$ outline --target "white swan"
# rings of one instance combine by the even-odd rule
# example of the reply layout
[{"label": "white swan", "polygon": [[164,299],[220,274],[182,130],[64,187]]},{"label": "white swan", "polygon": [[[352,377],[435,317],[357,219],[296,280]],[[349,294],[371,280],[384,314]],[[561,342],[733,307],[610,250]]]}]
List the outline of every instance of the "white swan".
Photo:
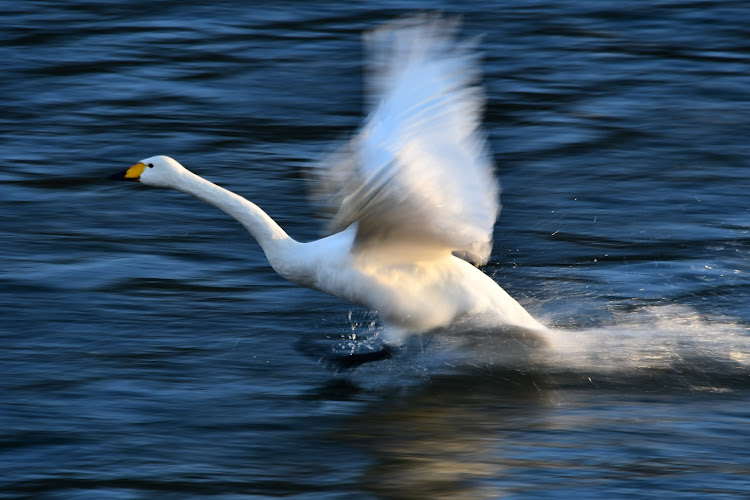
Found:
[{"label": "white swan", "polygon": [[319,290],[377,311],[385,324],[385,341],[393,346],[401,343],[405,335],[439,329],[469,318],[473,325],[507,329],[547,341],[551,333],[489,277],[467,261],[486,263],[491,251],[493,226],[499,211],[499,192],[483,134],[478,130],[483,98],[478,82],[477,61],[470,44],[455,42],[453,36],[458,23],[427,15],[402,20],[367,34],[372,57],[368,79],[372,110],[359,133],[319,170],[320,189],[336,212],[332,219],[333,235],[306,244],[296,241],[255,204],[194,174],[170,157],[156,156],[143,160],[115,178],[138,181],[147,185],[177,189],[212,204],[238,220],[260,244],[274,271],[291,282]]}]

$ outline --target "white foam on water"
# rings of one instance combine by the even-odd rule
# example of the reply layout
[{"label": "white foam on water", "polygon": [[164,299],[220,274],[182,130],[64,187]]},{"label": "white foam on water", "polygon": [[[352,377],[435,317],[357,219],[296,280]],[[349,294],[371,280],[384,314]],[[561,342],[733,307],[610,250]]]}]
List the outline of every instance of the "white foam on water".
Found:
[{"label": "white foam on water", "polygon": [[[701,314],[686,306],[666,305],[637,308],[627,311],[613,312],[609,319],[596,328],[576,328],[556,329],[556,345],[544,349],[518,331],[473,329],[468,324],[458,325],[453,330],[413,337],[393,359],[366,364],[356,369],[350,376],[367,385],[410,386],[438,376],[473,373],[483,377],[497,373],[503,374],[516,373],[541,377],[546,383],[591,385],[610,384],[637,386],[647,383],[651,387],[722,391],[738,384],[750,385],[750,328],[731,318]],[[370,347],[378,343],[380,330],[372,321],[364,321],[352,326],[351,338],[342,343],[352,349],[355,343],[364,342]]]}]

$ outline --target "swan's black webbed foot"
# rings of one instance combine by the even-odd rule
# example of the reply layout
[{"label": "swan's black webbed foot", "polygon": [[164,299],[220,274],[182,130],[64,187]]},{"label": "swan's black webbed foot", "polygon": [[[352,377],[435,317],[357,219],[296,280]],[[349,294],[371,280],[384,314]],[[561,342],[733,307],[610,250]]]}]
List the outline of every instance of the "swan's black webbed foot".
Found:
[{"label": "swan's black webbed foot", "polygon": [[325,364],[328,368],[337,371],[347,371],[358,367],[366,363],[388,359],[393,357],[397,350],[384,344],[379,350],[362,353],[333,353],[327,357],[322,358],[321,362]]},{"label": "swan's black webbed foot", "polygon": [[[354,369],[364,364],[371,362],[379,361],[391,358],[396,354],[397,349],[387,345],[383,345],[377,350],[356,349],[353,351],[341,351],[331,350],[330,344],[323,344],[312,339],[307,338],[303,338],[296,342],[295,347],[301,353],[311,357],[317,358],[323,366],[334,371],[346,371]],[[366,352],[358,352],[363,350]]]}]

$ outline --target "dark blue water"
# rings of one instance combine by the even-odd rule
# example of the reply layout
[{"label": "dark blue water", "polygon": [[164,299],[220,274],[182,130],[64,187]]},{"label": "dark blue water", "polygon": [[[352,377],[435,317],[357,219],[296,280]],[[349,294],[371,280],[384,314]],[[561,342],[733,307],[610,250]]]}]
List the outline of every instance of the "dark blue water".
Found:
[{"label": "dark blue water", "polygon": [[[0,498],[68,499],[299,498],[746,498],[750,491],[750,13],[745,1],[563,2],[489,2],[298,3],[250,2],[1,2],[0,223]],[[109,182],[105,177],[153,154],[169,154],[199,174],[255,201],[299,240],[319,237],[322,225],[307,200],[309,168],[357,127],[363,113],[361,31],[421,7],[463,15],[464,36],[480,35],[488,103],[485,121],[503,187],[503,207],[487,272],[545,323],[563,330],[568,343],[544,359],[514,359],[479,331],[460,348],[427,338],[395,358],[334,374],[299,344],[345,350],[379,329],[375,316],[327,296],[286,283],[272,272],[256,243],[226,215],[183,194]]]}]

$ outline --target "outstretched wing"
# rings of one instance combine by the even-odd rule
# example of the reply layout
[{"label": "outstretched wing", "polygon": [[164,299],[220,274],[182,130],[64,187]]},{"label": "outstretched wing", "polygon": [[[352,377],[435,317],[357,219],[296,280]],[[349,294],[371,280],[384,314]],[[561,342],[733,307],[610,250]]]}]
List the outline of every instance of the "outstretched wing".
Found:
[{"label": "outstretched wing", "polygon": [[368,33],[366,39],[370,57],[368,80],[369,103],[372,110],[358,134],[329,159],[320,175],[322,191],[335,211],[329,229],[337,231],[358,223],[354,251],[391,246],[427,254],[444,251],[457,253],[477,263],[486,263],[491,251],[493,227],[499,211],[499,189],[484,136],[479,129],[483,99],[477,58],[470,43],[457,42],[454,38],[458,23],[435,16],[423,15],[402,20]]}]

